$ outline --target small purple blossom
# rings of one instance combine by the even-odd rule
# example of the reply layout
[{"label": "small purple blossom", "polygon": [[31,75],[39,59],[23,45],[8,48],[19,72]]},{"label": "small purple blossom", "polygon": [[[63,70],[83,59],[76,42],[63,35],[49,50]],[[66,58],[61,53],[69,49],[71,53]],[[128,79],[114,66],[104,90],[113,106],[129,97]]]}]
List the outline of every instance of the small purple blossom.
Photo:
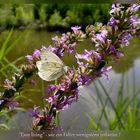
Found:
[{"label": "small purple blossom", "polygon": [[88,75],[88,74],[81,73],[81,71],[79,71],[77,82],[78,83],[78,87],[83,85],[87,85],[87,86],[91,83],[94,78],[92,75]]},{"label": "small purple blossom", "polygon": [[109,53],[114,54],[116,53],[116,49],[114,45],[110,45],[109,49]]},{"label": "small purple blossom", "polygon": [[113,28],[117,27],[117,26],[119,22],[119,20],[117,20],[113,17],[111,17],[110,21],[108,22],[108,26],[109,25]]},{"label": "small purple blossom", "polygon": [[82,28],[79,26],[74,26],[76,27],[71,27],[71,28],[73,31],[75,33]]},{"label": "small purple blossom", "polygon": [[109,80],[109,76],[108,73],[112,68],[112,66],[108,66],[107,68],[102,68],[100,72],[101,72],[101,74],[105,76],[107,80]]},{"label": "small purple blossom", "polygon": [[62,58],[64,56],[64,52],[65,50],[66,49],[57,47],[53,47],[50,45],[49,44],[48,48],[44,47],[42,49],[44,48],[54,53],[59,57]]},{"label": "small purple blossom", "polygon": [[59,87],[60,86],[51,84],[49,85],[48,86],[46,92],[46,96],[52,93],[56,93],[59,89]]},{"label": "small purple blossom", "polygon": [[8,105],[10,110],[15,109],[13,108],[18,107],[19,103],[15,101],[11,101]]},{"label": "small purple blossom", "polygon": [[32,63],[32,62],[40,59],[41,51],[36,49],[33,53],[32,55],[27,55],[26,57],[28,61]]},{"label": "small purple blossom", "polygon": [[40,113],[40,107],[38,107],[34,106],[33,110],[32,108],[28,109],[29,115],[32,117],[38,117],[38,116]]},{"label": "small purple blossom", "polygon": [[58,95],[51,95],[50,97],[45,100],[52,105],[56,105],[57,103],[57,99]]},{"label": "small purple blossom", "polygon": [[59,41],[59,40],[58,36],[56,36],[51,38],[53,39],[51,40],[55,41]]},{"label": "small purple blossom", "polygon": [[41,54],[41,51],[37,49],[33,52],[33,56],[32,54],[33,58],[34,59],[39,59]]},{"label": "small purple blossom", "polygon": [[119,39],[120,44],[125,45],[123,46],[128,46],[130,44],[130,40],[132,37],[130,33],[128,32],[124,32],[126,33],[123,33]]},{"label": "small purple blossom", "polygon": [[131,16],[130,21],[134,28],[135,27],[137,26],[140,25],[140,20],[136,15],[134,16],[135,15]]},{"label": "small purple blossom", "polygon": [[20,104],[16,101],[13,101],[13,99],[6,98],[4,99],[6,102],[5,106],[6,106],[11,110],[18,106]]},{"label": "small purple blossom", "polygon": [[[93,65],[97,66],[102,59],[102,57],[98,54],[100,53],[96,53],[98,52],[91,50],[92,51],[88,51],[85,49],[83,54],[76,54],[75,56],[77,59],[78,64],[81,66],[89,67],[87,66],[92,65]],[[87,62],[89,62],[84,64],[82,61],[81,63],[81,60],[85,60]]]},{"label": "small purple blossom", "polygon": [[48,103],[53,103],[53,99],[54,98],[50,97],[47,99]]},{"label": "small purple blossom", "polygon": [[27,55],[26,57],[29,62],[32,62],[33,60],[33,56],[31,55]]},{"label": "small purple blossom", "polygon": [[130,6],[131,11],[135,13],[136,12],[140,9],[140,5],[138,4],[132,4],[131,8]]},{"label": "small purple blossom", "polygon": [[93,34],[92,41],[94,44],[95,42],[95,47],[99,48],[97,47],[102,46],[107,42],[108,31],[105,29],[103,29],[99,32],[101,33]]},{"label": "small purple blossom", "polygon": [[118,13],[121,9],[122,5],[120,4],[112,4],[112,9],[110,10],[110,14],[113,15]]}]

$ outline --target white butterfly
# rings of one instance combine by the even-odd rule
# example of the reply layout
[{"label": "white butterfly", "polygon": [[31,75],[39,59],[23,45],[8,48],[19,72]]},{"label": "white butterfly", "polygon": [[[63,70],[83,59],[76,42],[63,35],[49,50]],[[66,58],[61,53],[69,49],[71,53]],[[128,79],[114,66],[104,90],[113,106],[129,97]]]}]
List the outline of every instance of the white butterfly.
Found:
[{"label": "white butterfly", "polygon": [[68,68],[57,55],[50,51],[45,48],[43,48],[41,52],[41,60],[36,62],[36,65],[39,71],[38,74],[40,78],[46,81],[51,81],[57,79],[64,74],[65,74]]}]

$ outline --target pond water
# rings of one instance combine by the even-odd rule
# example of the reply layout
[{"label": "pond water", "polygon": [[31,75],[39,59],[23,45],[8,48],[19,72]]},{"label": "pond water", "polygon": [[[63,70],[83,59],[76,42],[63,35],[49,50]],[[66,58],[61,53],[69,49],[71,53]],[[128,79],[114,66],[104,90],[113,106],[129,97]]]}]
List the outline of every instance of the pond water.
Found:
[{"label": "pond water", "polygon": [[[112,63],[110,64],[114,67],[113,68],[109,73],[110,79],[110,81],[108,81],[104,78],[100,78],[101,81],[108,91],[109,91],[112,86],[112,89],[110,95],[114,103],[116,98],[119,84],[120,84],[120,80],[123,74],[128,78],[127,83],[129,83],[129,88],[132,89],[135,87],[135,89],[139,89],[140,85],[140,40],[138,39],[133,39],[129,47],[125,48],[125,56],[122,58],[118,64]],[[95,88],[94,83],[89,86],[82,89],[81,90],[82,96],[80,96],[79,101],[80,102],[75,103],[70,106],[70,108],[65,111],[62,111],[61,116],[61,120],[62,126],[66,129],[83,129],[87,127],[88,121],[87,113],[90,113],[95,114],[99,111],[97,104],[90,96],[94,96],[92,97],[97,100],[97,94]],[[41,45],[47,46],[53,43],[51,39],[53,37],[57,35],[59,36],[61,34],[58,32],[50,32],[44,31],[24,30],[20,31],[16,29],[13,33],[12,38],[9,43],[9,44],[19,37],[21,37],[21,38],[16,45],[15,49],[11,51],[12,52],[8,54],[8,58],[11,62],[21,56],[25,56],[28,54],[32,53],[33,50],[41,47]],[[31,100],[28,100],[24,99],[20,99],[21,106],[25,108],[27,108],[31,107],[35,104],[40,106],[42,101],[41,96],[41,80],[37,78],[35,76],[35,79],[37,79],[38,85],[37,87],[30,86],[30,89],[28,84],[25,84],[24,96]],[[18,113],[15,118],[16,122],[18,123],[20,128],[23,128],[27,129],[27,124],[29,124],[28,115],[25,113]],[[92,47],[89,42],[88,40],[78,45],[77,50],[80,54],[85,49],[89,50],[93,48]],[[76,65],[74,58],[74,57],[70,56],[66,56],[64,59],[65,64],[71,66]],[[1,44],[7,35],[7,31],[0,33],[0,44]],[[127,87],[125,87],[124,93],[126,97],[128,93]],[[101,93],[103,95],[99,95],[104,99],[107,97]],[[23,124],[23,120],[24,118],[25,120],[24,122],[28,122]],[[110,109],[110,107],[108,104],[108,108]],[[133,79],[134,81],[135,79],[135,84],[134,83]],[[48,83],[44,83],[44,85],[46,84]]]}]

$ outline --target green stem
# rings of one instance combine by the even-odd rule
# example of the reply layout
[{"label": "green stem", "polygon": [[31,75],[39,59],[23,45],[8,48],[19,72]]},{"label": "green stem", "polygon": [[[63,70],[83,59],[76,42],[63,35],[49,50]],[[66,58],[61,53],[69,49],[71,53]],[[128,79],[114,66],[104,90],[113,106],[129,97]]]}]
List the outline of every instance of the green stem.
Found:
[{"label": "green stem", "polygon": [[60,125],[60,111],[57,111],[56,114],[56,120],[55,118],[56,126],[59,127]]},{"label": "green stem", "polygon": [[42,103],[42,107],[45,108],[45,99],[44,101],[45,94],[45,90],[44,85],[45,83],[43,79],[42,82],[42,99],[43,97],[42,101],[43,99]]}]

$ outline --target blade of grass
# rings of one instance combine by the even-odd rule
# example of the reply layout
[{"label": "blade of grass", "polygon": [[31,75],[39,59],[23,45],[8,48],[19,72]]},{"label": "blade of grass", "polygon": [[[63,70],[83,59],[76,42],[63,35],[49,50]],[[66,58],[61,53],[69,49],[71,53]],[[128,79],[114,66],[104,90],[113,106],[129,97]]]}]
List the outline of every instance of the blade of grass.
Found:
[{"label": "blade of grass", "polygon": [[[4,61],[8,64],[10,65],[8,66],[10,66],[16,70],[17,71],[19,71],[19,67],[18,69],[14,64],[13,66],[13,63],[9,61],[6,57],[4,57]],[[19,62],[20,59],[21,58],[17,59]],[[15,62],[17,62],[16,59]]]},{"label": "blade of grass", "polygon": [[13,32],[13,27],[9,32],[7,37],[2,46],[0,52],[0,62],[2,60],[5,55],[6,48],[9,41]]},{"label": "blade of grass", "polygon": [[97,130],[98,130],[99,126],[98,128],[98,123],[97,125],[93,115],[88,113],[87,116],[89,117],[90,121],[88,125],[87,130],[90,130],[94,128]]},{"label": "blade of grass", "polygon": [[140,92],[140,88],[135,94],[131,100],[126,104],[126,106],[122,112],[122,114],[120,114],[121,119],[125,113],[127,110],[127,109],[129,106],[130,105],[134,102],[133,101],[137,96]]},{"label": "blade of grass", "polygon": [[[12,62],[7,61],[9,62],[9,63],[1,68],[0,71],[1,72],[8,68],[10,66],[14,67],[13,66],[13,65],[20,61],[24,59],[24,57],[22,56]],[[16,66],[16,70],[18,71],[19,70]]]},{"label": "blade of grass", "polygon": [[[97,125],[98,123],[98,127],[100,127],[100,122],[103,116],[104,115],[107,122],[109,125],[109,119],[105,109],[108,102],[108,98],[105,99],[105,103],[103,103],[101,96],[100,98],[100,93],[99,89],[96,84],[95,82],[95,88],[97,92],[98,97],[100,100],[102,107],[101,115],[99,117]],[[109,91],[109,95],[111,93],[113,88],[113,83]],[[98,129],[98,128],[97,127],[97,129]]]},{"label": "blade of grass", "polygon": [[104,91],[104,92],[106,95],[115,113],[118,121],[120,124],[122,128],[122,129],[126,129],[125,128],[122,122],[121,123],[121,119],[115,107],[115,106],[110,97],[108,94],[108,93],[103,85],[100,81],[99,79],[98,81],[100,85]]},{"label": "blade of grass", "polygon": [[0,129],[9,130],[9,127],[5,124],[0,124]]},{"label": "blade of grass", "polygon": [[97,86],[95,82],[95,88],[97,92],[97,95],[99,99],[102,106],[101,116],[100,114],[99,119],[97,125],[99,127],[101,119],[102,119],[103,115],[105,116],[107,122],[109,122],[109,120],[107,116],[107,114],[105,110],[108,100],[108,98],[106,98],[105,103],[103,103],[102,98],[101,99],[99,88],[98,90]]},{"label": "blade of grass", "polygon": [[[5,72],[4,71],[0,71],[0,72],[5,78],[7,76]],[[1,60],[0,63],[3,69],[4,65],[5,66]]]}]

